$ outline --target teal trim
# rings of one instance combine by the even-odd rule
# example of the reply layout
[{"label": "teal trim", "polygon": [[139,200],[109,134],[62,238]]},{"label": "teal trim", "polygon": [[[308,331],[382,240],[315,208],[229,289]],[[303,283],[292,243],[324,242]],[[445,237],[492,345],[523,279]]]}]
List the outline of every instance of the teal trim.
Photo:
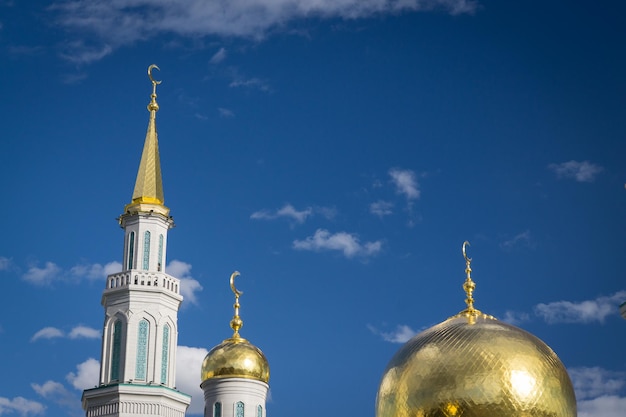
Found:
[{"label": "teal trim", "polygon": [[240,401],[236,403],[236,412],[235,417],[244,417],[244,403]]},{"label": "teal trim", "polygon": [[214,408],[213,417],[222,417],[222,405],[219,401],[214,404]]},{"label": "teal trim", "polygon": [[163,257],[163,250],[164,238],[162,234],[160,235],[159,236],[158,257],[158,263],[157,267],[158,271],[162,271]]}]

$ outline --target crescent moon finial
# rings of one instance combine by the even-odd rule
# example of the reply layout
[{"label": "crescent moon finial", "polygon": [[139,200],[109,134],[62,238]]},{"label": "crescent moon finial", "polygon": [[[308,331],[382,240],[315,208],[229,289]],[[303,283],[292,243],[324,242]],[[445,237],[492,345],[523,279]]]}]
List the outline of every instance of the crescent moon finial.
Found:
[{"label": "crescent moon finial", "polygon": [[230,285],[231,289],[235,295],[237,297],[238,297],[243,294],[243,292],[238,290],[237,289],[234,282],[235,278],[240,275],[240,272],[236,271],[235,271],[231,274],[230,281]]},{"label": "crescent moon finial", "polygon": [[239,333],[239,329],[243,326],[243,322],[239,315],[239,307],[240,309],[239,299],[240,295],[244,293],[236,289],[234,282],[235,277],[239,276],[241,274],[237,271],[235,271],[231,274],[230,281],[230,285],[231,289],[235,295],[234,314],[233,318],[230,323],[231,327],[234,331],[233,338],[240,338]]},{"label": "crescent moon finial", "polygon": [[155,86],[162,83],[161,79],[160,81],[159,79],[158,81],[153,78],[152,71],[154,69],[156,69],[160,71],[160,68],[155,64],[151,64],[148,68],[147,72],[149,77],[151,81]]},{"label": "crescent moon finial", "polygon": [[468,263],[472,261],[472,259],[467,256],[466,249],[467,246],[471,246],[469,242],[470,241],[464,241],[463,245],[462,246],[462,251],[464,258],[466,261]]}]

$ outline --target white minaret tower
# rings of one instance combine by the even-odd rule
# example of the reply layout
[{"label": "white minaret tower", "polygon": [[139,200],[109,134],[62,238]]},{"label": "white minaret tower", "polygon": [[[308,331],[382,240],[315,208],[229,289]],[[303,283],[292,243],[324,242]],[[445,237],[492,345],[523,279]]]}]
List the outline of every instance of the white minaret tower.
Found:
[{"label": "white minaret tower", "polygon": [[234,335],[213,348],[206,356],[203,362],[201,372],[201,387],[204,393],[205,406],[204,411],[204,417],[266,417],[266,400],[269,387],[269,363],[261,350],[239,335],[239,329],[243,326],[243,322],[239,316],[239,296],[243,293],[235,288],[234,279],[240,272],[234,272],[230,279],[230,286],[235,295],[234,316],[230,323],[231,327],[234,331]]},{"label": "white minaret tower", "polygon": [[175,225],[164,202],[155,118],[159,107],[156,101],[156,86],[162,82],[152,78],[152,69],[159,69],[155,64],[147,69],[153,88],[149,105],[150,119],[131,203],[127,205],[118,220],[124,232],[124,248],[122,272],[108,275],[101,302],[105,310],[99,386],[83,391],[82,404],[87,417],[121,417],[146,416],[183,417],[191,399],[189,395],[183,394],[176,389],[176,354],[178,330],[177,313],[183,298],[180,292],[180,280],[165,273],[167,238],[167,231]]}]

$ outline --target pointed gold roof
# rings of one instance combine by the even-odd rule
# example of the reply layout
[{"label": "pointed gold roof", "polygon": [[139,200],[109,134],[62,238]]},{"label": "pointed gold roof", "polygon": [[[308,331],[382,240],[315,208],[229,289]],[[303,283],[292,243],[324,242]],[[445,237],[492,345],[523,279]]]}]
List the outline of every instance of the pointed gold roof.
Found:
[{"label": "pointed gold roof", "polygon": [[156,86],[162,82],[154,80],[152,73],[152,69],[159,69],[156,65],[152,64],[148,69],[148,74],[153,86],[153,91],[151,95],[151,101],[148,105],[147,108],[150,113],[149,122],[140,163],[131,202],[125,209],[138,206],[139,210],[144,204],[162,206],[163,209],[167,210],[164,205],[164,199],[157,132],[156,127],[156,112],[160,109],[156,101]]}]

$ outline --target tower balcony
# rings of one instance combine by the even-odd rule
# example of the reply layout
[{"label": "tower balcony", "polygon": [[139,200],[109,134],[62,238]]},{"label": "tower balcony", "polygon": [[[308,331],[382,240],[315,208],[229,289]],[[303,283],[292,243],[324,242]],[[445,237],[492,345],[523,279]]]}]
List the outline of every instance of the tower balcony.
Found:
[{"label": "tower balcony", "polygon": [[106,282],[106,291],[122,288],[143,287],[150,287],[171,292],[175,294],[180,294],[180,280],[163,272],[159,272],[140,270],[129,270],[109,275]]}]

